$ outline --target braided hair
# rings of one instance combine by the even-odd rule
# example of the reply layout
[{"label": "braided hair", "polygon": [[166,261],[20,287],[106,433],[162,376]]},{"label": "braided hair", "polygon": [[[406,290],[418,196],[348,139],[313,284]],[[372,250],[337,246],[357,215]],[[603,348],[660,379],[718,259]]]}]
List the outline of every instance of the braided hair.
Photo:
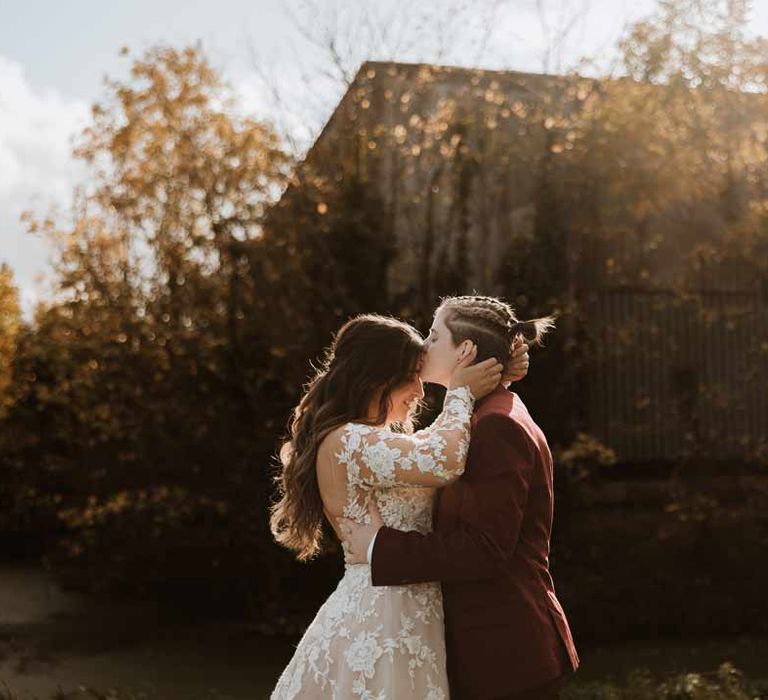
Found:
[{"label": "braided hair", "polygon": [[541,345],[544,335],[554,327],[554,317],[550,316],[519,322],[511,306],[499,298],[477,295],[469,296],[450,296],[441,298],[440,308],[446,308],[445,323],[450,332],[455,346],[468,339],[477,345],[477,362],[493,357],[506,366],[512,346],[516,337],[522,335],[528,344]]}]

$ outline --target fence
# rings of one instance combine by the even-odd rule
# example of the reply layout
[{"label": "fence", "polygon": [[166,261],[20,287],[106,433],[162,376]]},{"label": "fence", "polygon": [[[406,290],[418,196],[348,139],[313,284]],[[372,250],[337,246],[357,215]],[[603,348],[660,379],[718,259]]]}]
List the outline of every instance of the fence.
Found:
[{"label": "fence", "polygon": [[751,460],[764,456],[768,447],[768,318],[765,301],[760,292],[702,292],[684,297],[670,292],[632,289],[607,289],[594,294],[589,304],[589,317],[598,329],[594,371],[588,384],[590,431],[616,450],[623,461],[674,460],[691,453],[716,460]]}]

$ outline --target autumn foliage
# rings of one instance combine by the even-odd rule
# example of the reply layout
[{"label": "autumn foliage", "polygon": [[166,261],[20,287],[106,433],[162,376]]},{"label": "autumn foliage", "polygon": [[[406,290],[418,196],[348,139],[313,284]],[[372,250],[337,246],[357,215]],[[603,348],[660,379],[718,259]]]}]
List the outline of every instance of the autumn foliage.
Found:
[{"label": "autumn foliage", "polygon": [[[724,415],[751,416],[744,398],[765,376],[768,340],[764,306],[768,277],[768,133],[764,121],[768,76],[764,40],[746,38],[744,4],[682,0],[662,3],[658,17],[635,25],[622,44],[624,76],[599,81],[566,75],[535,104],[509,96],[488,75],[434,104],[425,99],[440,70],[418,69],[426,81],[372,94],[374,79],[363,73],[341,108],[356,118],[335,149],[319,145],[298,163],[271,124],[245,116],[200,47],[156,47],[131,60],[127,80],[110,82],[75,150],[92,175],[74,194],[71,222],[28,219],[31,232],[49,239],[56,252],[56,295],[23,324],[10,270],[0,267],[0,477],[5,531],[36,546],[66,581],[96,590],[150,593],[250,607],[256,616],[322,599],[338,560],[300,568],[272,542],[266,526],[276,451],[290,412],[331,333],[351,314],[363,311],[391,312],[423,325],[440,294],[468,292],[481,279],[485,292],[505,295],[526,315],[559,311],[559,335],[535,361],[524,393],[579,489],[622,452],[606,435],[590,435],[588,389],[615,368],[618,387],[634,362],[662,363],[691,339],[667,334],[661,319],[693,318],[708,334],[742,329],[746,354],[735,383],[696,383],[684,371],[671,374],[676,398],[667,402],[640,387],[626,416],[608,407],[604,424],[650,425],[656,407],[683,422],[673,453],[687,471],[716,441],[698,415],[697,396]],[[728,538],[711,536],[727,506],[677,483],[672,510],[612,529],[596,512],[580,520],[562,499],[563,522],[575,524],[556,544],[565,599],[576,620],[590,618],[590,603],[579,591],[621,590],[625,600],[643,590],[642,577],[655,570],[657,590],[675,590],[675,600],[627,611],[619,600],[621,624],[605,614],[595,635],[636,634],[676,605],[679,626],[701,629],[695,602],[685,601],[687,583],[712,563],[701,550],[704,539],[726,550]],[[602,292],[636,290],[660,299],[646,317],[603,313]],[[734,423],[729,437],[751,465],[768,457],[768,446],[745,419]],[[485,265],[473,229],[499,225],[507,247]],[[394,207],[374,176],[394,163],[403,167],[396,179],[409,191]],[[645,538],[641,551],[664,565],[616,557],[617,538]],[[440,243],[441,225],[457,244],[442,257],[428,258]],[[595,575],[596,556],[612,560],[611,583]],[[398,245],[397,225],[414,234],[410,245]],[[377,99],[394,121],[378,120]],[[664,579],[675,565],[677,588]],[[662,533],[658,517],[675,521]],[[736,510],[754,517],[756,504]],[[761,616],[743,613],[744,625]],[[725,291],[728,303],[711,301]],[[680,613],[681,600],[695,612]]]}]

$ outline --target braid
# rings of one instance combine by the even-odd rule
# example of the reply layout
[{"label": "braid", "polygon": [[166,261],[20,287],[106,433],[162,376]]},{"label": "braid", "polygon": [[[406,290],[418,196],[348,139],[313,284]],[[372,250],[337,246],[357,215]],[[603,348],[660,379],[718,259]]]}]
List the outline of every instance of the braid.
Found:
[{"label": "braid", "polygon": [[441,306],[447,306],[456,310],[462,322],[471,325],[479,324],[492,331],[503,334],[511,342],[512,327],[516,321],[511,307],[500,299],[484,296],[464,296],[462,297],[449,297],[443,300]]},{"label": "braid", "polygon": [[467,338],[485,346],[486,352],[481,354],[489,357],[494,356],[504,362],[516,337],[521,334],[529,343],[541,344],[544,334],[554,326],[554,317],[547,317],[520,322],[516,317],[512,306],[499,298],[479,295],[442,297],[440,307],[447,307],[450,311],[448,324],[456,344]]},{"label": "braid", "polygon": [[469,316],[474,316],[486,319],[493,323],[504,325],[510,317],[510,311],[508,306],[499,300],[490,297],[476,296],[467,296],[450,298],[443,304],[461,308],[462,312]]}]

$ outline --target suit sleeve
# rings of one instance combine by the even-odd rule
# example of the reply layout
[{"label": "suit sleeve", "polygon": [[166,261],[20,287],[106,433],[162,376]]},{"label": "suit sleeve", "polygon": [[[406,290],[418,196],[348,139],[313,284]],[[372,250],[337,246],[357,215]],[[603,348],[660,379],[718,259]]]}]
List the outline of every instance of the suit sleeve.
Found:
[{"label": "suit sleeve", "polygon": [[461,502],[457,526],[450,530],[439,530],[423,535],[414,531],[406,532],[383,526],[378,532],[372,556],[371,569],[373,585],[398,585],[431,581],[476,580],[498,576],[499,569],[513,554],[518,540],[533,473],[534,457],[533,443],[522,427],[507,416],[492,413],[478,421],[472,433],[467,464],[467,474],[461,484]]}]

